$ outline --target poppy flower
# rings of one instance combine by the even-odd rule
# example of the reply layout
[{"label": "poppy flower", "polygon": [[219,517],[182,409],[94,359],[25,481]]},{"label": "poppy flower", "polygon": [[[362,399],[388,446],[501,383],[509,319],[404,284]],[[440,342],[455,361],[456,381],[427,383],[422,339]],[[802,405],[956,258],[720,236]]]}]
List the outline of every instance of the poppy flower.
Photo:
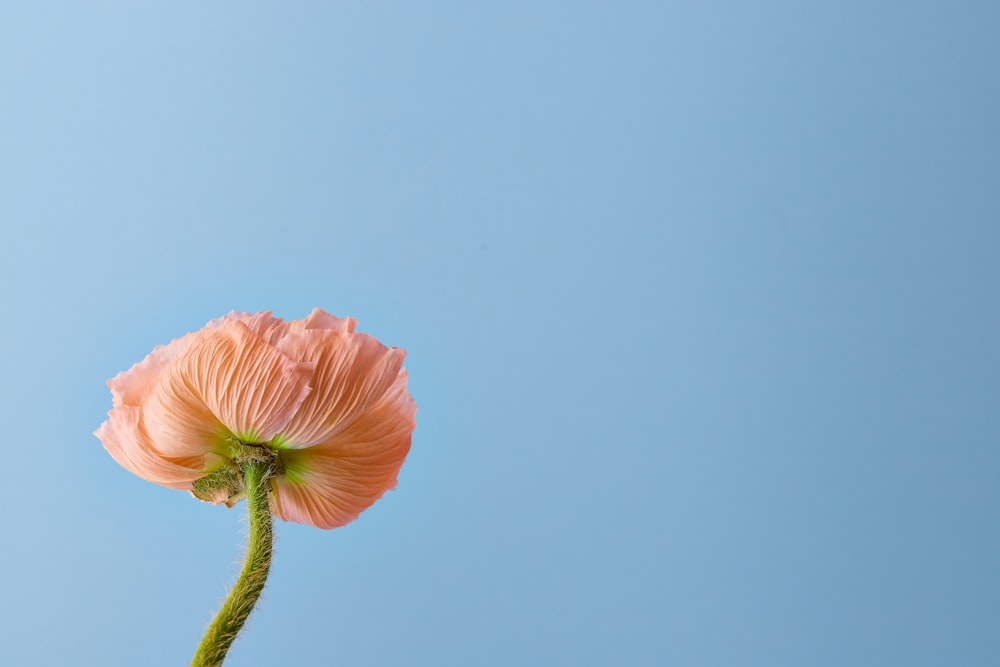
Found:
[{"label": "poppy flower", "polygon": [[397,474],[408,452],[417,409],[407,389],[407,371],[401,367],[406,353],[355,330],[356,320],[337,318],[317,308],[305,319],[286,322],[267,313],[230,313],[196,331],[155,349],[145,359],[109,381],[114,407],[95,434],[120,465],[142,478],[167,487],[189,491],[201,500],[233,506],[243,495],[239,461],[252,452],[274,462],[269,495],[271,513],[284,520],[330,529],[350,522],[396,484]]}]

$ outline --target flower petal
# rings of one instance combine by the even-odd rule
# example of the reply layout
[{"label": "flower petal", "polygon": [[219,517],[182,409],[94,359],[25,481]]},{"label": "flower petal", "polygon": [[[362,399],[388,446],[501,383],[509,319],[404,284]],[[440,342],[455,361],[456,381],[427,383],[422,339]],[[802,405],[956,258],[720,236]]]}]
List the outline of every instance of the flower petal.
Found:
[{"label": "flower petal", "polygon": [[244,323],[253,332],[270,343],[270,333],[284,325],[283,319],[274,317],[271,311],[263,312],[259,312],[255,314],[233,310],[219,318],[211,320],[206,326],[212,328],[220,326],[224,323],[230,321],[239,321]]},{"label": "flower petal", "polygon": [[290,332],[275,345],[290,357],[313,365],[312,392],[282,431],[276,445],[284,447],[305,447],[330,440],[351,421],[383,396],[398,376],[406,351],[387,347],[371,336],[323,329],[308,329],[298,332]]},{"label": "flower petal", "polygon": [[[114,405],[142,405],[167,366],[184,352],[199,332],[194,332],[173,340],[169,344],[157,346],[145,359],[108,381],[112,394]],[[252,332],[266,339],[270,332],[283,326],[283,320],[273,317],[270,311],[253,314],[234,311],[212,320],[204,328],[216,328],[228,321],[234,320],[244,322]]]},{"label": "flower petal", "polygon": [[283,450],[280,455],[285,471],[284,475],[273,480],[272,512],[281,519],[328,529],[344,525],[353,520],[388,490],[395,487],[398,472],[409,450],[415,423],[416,406],[406,387],[407,373],[402,369],[385,395],[327,442],[303,449]]},{"label": "flower petal", "polygon": [[317,329],[349,333],[354,331],[357,321],[352,318],[339,318],[328,313],[319,308],[314,308],[310,315],[303,319],[290,321],[268,330],[264,337],[270,344],[276,344],[287,335],[299,333],[304,331]]},{"label": "flower petal", "polygon": [[162,452],[170,456],[190,456],[212,451],[223,453],[227,450],[226,438],[233,437],[248,443],[265,443],[285,426],[310,391],[311,365],[294,361],[253,333],[247,325],[238,320],[230,320],[198,332],[186,351],[170,365],[142,407],[144,422],[150,436]]},{"label": "flower petal", "polygon": [[147,357],[134,365],[127,371],[121,372],[106,383],[111,390],[114,407],[123,405],[140,406],[146,399],[169,364],[187,349],[196,334],[190,333],[178,339],[175,339],[168,344],[155,347]]},{"label": "flower petal", "polygon": [[194,481],[205,475],[205,461],[202,456],[185,459],[168,459],[154,449],[140,423],[140,409],[130,406],[122,406],[109,411],[109,417],[95,433],[114,460],[134,474],[148,481],[175,489],[190,490]]},{"label": "flower petal", "polygon": [[339,318],[328,313],[319,308],[314,308],[310,315],[303,319],[294,321],[289,324],[296,328],[301,322],[301,327],[306,330],[317,329],[321,329],[337,331],[348,333],[353,332],[357,323],[355,319],[349,317],[345,318]]}]

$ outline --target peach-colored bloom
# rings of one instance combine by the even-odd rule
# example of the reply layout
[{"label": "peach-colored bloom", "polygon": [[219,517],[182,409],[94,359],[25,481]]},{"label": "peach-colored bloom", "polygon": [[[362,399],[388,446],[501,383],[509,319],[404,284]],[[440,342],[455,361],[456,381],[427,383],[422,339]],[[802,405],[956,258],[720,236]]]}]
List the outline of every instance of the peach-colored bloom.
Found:
[{"label": "peach-colored bloom", "polygon": [[258,445],[276,453],[278,474],[271,479],[271,509],[275,517],[328,529],[348,523],[396,484],[396,476],[409,450],[417,409],[408,391],[403,349],[388,348],[371,336],[354,332],[355,320],[337,318],[316,308],[306,319],[286,322],[267,314],[230,313],[203,328],[157,348],[141,362],[109,381],[114,407],[95,434],[118,463],[140,477],[163,486],[190,491],[204,500],[233,504],[240,496],[217,490],[207,495],[194,482],[230,470],[241,445]]}]

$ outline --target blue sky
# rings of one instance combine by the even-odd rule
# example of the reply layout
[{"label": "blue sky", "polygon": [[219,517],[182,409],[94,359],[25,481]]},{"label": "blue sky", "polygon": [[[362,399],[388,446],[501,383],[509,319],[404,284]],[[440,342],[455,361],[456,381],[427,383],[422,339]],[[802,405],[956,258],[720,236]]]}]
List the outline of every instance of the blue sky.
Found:
[{"label": "blue sky", "polygon": [[162,344],[234,308],[302,318],[315,306],[360,320],[359,329],[406,350],[419,423],[398,487],[348,527],[329,532],[281,522],[269,589],[226,665],[989,665],[1000,650],[999,270],[1000,230],[1000,8],[987,2],[165,3],[96,3],[11,3],[0,9],[0,292],[5,312],[2,401],[7,433],[0,661],[5,664],[185,665],[238,567],[245,527],[242,506],[227,511],[145,482],[118,467],[91,434],[111,406],[105,381]]}]

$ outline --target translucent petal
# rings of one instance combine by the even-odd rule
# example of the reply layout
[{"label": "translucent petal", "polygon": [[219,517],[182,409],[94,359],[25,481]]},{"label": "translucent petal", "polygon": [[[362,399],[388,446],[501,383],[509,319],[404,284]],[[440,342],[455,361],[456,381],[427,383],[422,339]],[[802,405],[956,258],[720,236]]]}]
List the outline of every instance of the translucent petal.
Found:
[{"label": "translucent petal", "polygon": [[285,323],[268,330],[265,339],[272,344],[276,344],[287,335],[299,333],[309,330],[325,330],[346,333],[353,332],[357,322],[352,318],[338,318],[316,307],[306,318]]},{"label": "translucent petal", "polygon": [[288,357],[313,364],[312,391],[281,433],[280,445],[290,447],[305,447],[328,441],[354,419],[382,397],[397,378],[405,356],[404,350],[386,347],[374,338],[363,334],[321,329],[308,329],[298,332],[290,332],[276,344]]},{"label": "translucent petal", "polygon": [[212,328],[220,326],[225,322],[234,321],[239,321],[244,323],[255,334],[268,341],[272,332],[284,326],[283,319],[274,317],[271,311],[254,313],[241,312],[233,310],[219,318],[210,321],[205,327]]},{"label": "translucent petal", "polygon": [[112,394],[113,404],[117,407],[123,405],[139,406],[145,401],[169,364],[187,349],[196,334],[190,333],[179,339],[175,339],[168,344],[155,347],[147,357],[134,365],[127,371],[122,372],[107,382]]},{"label": "translucent petal", "polygon": [[283,520],[307,524],[326,529],[341,526],[353,520],[388,490],[395,487],[397,475],[408,452],[415,423],[416,406],[406,388],[406,371],[402,369],[384,396],[342,429],[329,441],[303,449],[285,450],[280,454],[286,473],[273,481],[272,512]]},{"label": "translucent petal", "polygon": [[[168,344],[157,346],[146,358],[134,365],[127,371],[122,372],[107,382],[112,394],[114,405],[142,405],[168,365],[183,353],[200,332],[193,332],[172,341]],[[210,321],[205,328],[216,328],[229,321],[241,321],[252,331],[262,337],[281,326],[283,321],[272,316],[271,312],[266,312],[253,314],[231,311],[230,313]]]},{"label": "translucent petal", "polygon": [[309,392],[311,365],[294,361],[256,335],[241,321],[231,320],[197,333],[186,351],[169,366],[143,406],[144,421],[149,434],[160,450],[171,456],[193,456],[210,451],[225,452],[228,447],[226,438],[234,437],[244,442],[261,443],[270,439],[287,424]]},{"label": "translucent petal", "polygon": [[164,456],[153,447],[140,422],[140,412],[138,408],[123,405],[109,412],[109,417],[95,433],[114,460],[134,474],[151,482],[172,488],[184,490],[190,490],[194,481],[205,474],[205,461],[203,457],[191,457],[184,459],[171,459]]}]

